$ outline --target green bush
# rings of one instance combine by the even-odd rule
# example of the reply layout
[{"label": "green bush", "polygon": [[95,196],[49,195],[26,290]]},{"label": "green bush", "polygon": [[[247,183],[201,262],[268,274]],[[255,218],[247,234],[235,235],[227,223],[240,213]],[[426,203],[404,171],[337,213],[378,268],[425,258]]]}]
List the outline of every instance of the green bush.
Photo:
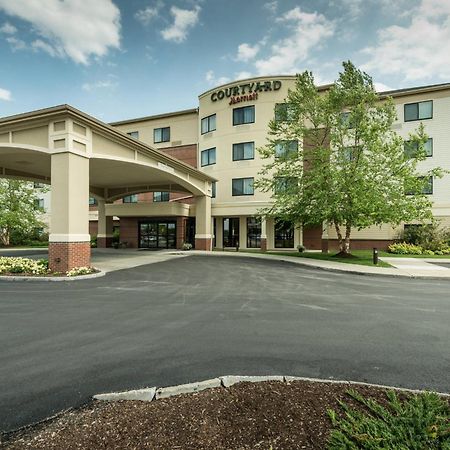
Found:
[{"label": "green bush", "polygon": [[347,392],[362,408],[354,409],[343,402],[339,402],[342,410],[339,414],[330,409],[328,413],[334,428],[331,435],[328,446],[329,450],[355,450],[359,449],[366,450],[430,450],[435,449],[450,450],[450,404],[434,393],[424,393],[410,396],[402,402],[394,391],[386,391],[387,403],[383,405],[372,399],[367,399],[353,389]]},{"label": "green bush", "polygon": [[429,224],[418,225],[410,225],[400,234],[400,240],[409,244],[413,244],[421,247],[425,250],[429,250],[435,252],[443,252],[442,254],[450,254],[450,230],[446,228],[440,228],[438,222],[433,222]]},{"label": "green bush", "polygon": [[399,254],[404,254],[419,255],[423,254],[423,248],[420,246],[409,243],[403,242],[399,243],[396,243],[389,245],[388,250],[390,253]]},{"label": "green bush", "polygon": [[0,257],[0,274],[14,273],[21,274],[27,274],[40,275],[48,273],[48,263],[47,259],[35,260],[27,258],[15,257]]}]

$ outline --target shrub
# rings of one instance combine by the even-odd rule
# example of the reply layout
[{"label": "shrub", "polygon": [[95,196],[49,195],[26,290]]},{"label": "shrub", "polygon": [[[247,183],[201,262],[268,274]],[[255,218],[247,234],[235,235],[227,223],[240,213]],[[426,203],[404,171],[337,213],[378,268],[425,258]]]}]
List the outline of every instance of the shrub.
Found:
[{"label": "shrub", "polygon": [[191,245],[193,244],[187,243],[186,242],[182,244],[182,250],[191,250],[193,246]]},{"label": "shrub", "polygon": [[305,251],[306,249],[304,245],[300,244],[298,245],[297,246],[297,250],[301,253]]},{"label": "shrub", "polygon": [[433,222],[429,224],[418,225],[410,225],[401,233],[400,238],[402,241],[419,246],[426,250],[443,252],[449,248],[450,240],[450,230],[446,228],[440,228],[438,222]]},{"label": "shrub", "polygon": [[450,450],[450,408],[449,403],[433,393],[424,393],[410,396],[402,402],[394,391],[386,391],[387,402],[385,406],[372,399],[366,399],[356,391],[352,390],[347,393],[363,408],[353,409],[343,402],[339,402],[342,409],[343,415],[331,410],[327,411],[334,427],[329,442],[328,450],[347,449],[359,449],[414,450],[433,449]]},{"label": "shrub", "polygon": [[97,248],[97,236],[95,236],[91,237],[91,239],[90,244],[91,248]]},{"label": "shrub", "polygon": [[95,272],[95,269],[91,267],[78,267],[71,269],[72,270],[66,272],[66,275],[69,277],[73,277],[81,275],[85,275],[90,274]]},{"label": "shrub", "polygon": [[25,274],[40,275],[48,273],[48,263],[47,259],[35,260],[27,258],[15,257],[0,257],[0,274],[10,273],[19,274]]},{"label": "shrub", "polygon": [[396,243],[389,245],[388,250],[390,253],[399,254],[406,254],[419,255],[423,254],[423,248],[417,245],[412,244],[404,242],[400,242],[402,243]]}]

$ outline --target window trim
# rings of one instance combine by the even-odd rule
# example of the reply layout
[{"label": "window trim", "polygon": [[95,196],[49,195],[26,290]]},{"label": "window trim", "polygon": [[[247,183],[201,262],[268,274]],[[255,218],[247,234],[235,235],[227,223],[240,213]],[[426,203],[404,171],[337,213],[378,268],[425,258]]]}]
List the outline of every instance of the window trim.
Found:
[{"label": "window trim", "polygon": [[[254,189],[254,177],[242,177],[240,178],[233,178],[232,181],[232,195],[233,197],[242,196],[250,196],[254,195],[255,190]],[[244,193],[244,180],[252,180],[252,193]],[[234,183],[237,181],[241,181],[242,179],[242,193],[238,194],[235,194],[234,192],[235,188],[234,187]]]},{"label": "window trim", "polygon": [[[216,147],[212,147],[201,151],[200,154],[200,159],[201,167],[204,167],[216,164]],[[203,164],[203,159],[202,155],[207,152],[208,158],[208,162],[207,164]],[[213,150],[214,156],[214,162],[210,162],[210,154]]]},{"label": "window trim", "polygon": [[[213,131],[216,131],[216,113],[214,113],[201,119],[201,135],[203,135],[209,133]],[[204,120],[207,120],[208,125],[207,129],[208,127],[207,131],[203,131],[203,127],[202,125]],[[214,129],[211,129],[210,126],[210,119],[213,117],[215,117]]]},{"label": "window trim", "polygon": [[[236,108],[233,108],[232,113],[232,118],[233,126],[237,126],[242,125],[255,123],[256,117],[256,110],[255,105],[249,105],[245,106]],[[249,109],[252,108],[253,110],[253,121],[249,122],[235,123],[235,112],[238,111],[248,109]]]},{"label": "window trim", "polygon": [[[434,111],[434,103],[432,99],[430,100],[425,100],[416,102],[406,103],[404,105],[404,122],[411,122],[421,120],[428,120],[433,119]],[[420,109],[419,106],[420,103],[426,103],[428,102],[432,103],[431,104],[431,117],[421,118],[419,116]],[[417,105],[418,113],[418,118],[414,119],[406,119],[406,107],[410,105]]]},{"label": "window trim", "polygon": [[[253,141],[247,141],[245,142],[233,143],[232,146],[232,161],[237,161],[254,160],[255,158],[255,142]],[[235,150],[236,146],[242,145],[246,145],[244,144],[253,144],[252,153],[252,157],[250,158],[245,158],[245,151],[243,152],[244,156],[243,158],[235,158]]]},{"label": "window trim", "polygon": [[[153,131],[153,142],[155,143],[159,143],[170,142],[170,126],[166,127],[162,127],[154,128]],[[163,132],[162,130],[164,130],[167,129],[169,130],[168,135],[168,139],[166,140],[163,139]],[[156,131],[161,129],[161,140],[156,141]]]}]

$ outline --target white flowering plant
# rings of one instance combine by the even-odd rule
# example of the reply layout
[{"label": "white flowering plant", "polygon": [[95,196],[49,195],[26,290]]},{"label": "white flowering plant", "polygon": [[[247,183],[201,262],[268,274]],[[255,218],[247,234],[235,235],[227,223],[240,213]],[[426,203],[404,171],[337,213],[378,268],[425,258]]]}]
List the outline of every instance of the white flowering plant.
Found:
[{"label": "white flowering plant", "polygon": [[34,260],[29,258],[17,257],[0,257],[0,274],[22,274],[39,275],[43,275],[49,273],[48,265],[48,261],[46,259]]},{"label": "white flowering plant", "polygon": [[76,267],[66,272],[66,275],[69,277],[73,277],[83,275],[87,275],[96,272],[96,269],[92,267]]}]

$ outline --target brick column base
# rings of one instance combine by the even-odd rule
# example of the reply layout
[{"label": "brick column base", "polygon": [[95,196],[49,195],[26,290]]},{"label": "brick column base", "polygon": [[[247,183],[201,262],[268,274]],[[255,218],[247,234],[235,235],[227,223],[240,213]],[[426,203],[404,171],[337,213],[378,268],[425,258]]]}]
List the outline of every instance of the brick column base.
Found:
[{"label": "brick column base", "polygon": [[100,248],[111,248],[112,246],[113,238],[108,236],[109,237],[97,237],[97,247]]},{"label": "brick column base", "polygon": [[329,249],[329,244],[328,239],[322,239],[321,241],[321,245],[322,253],[328,253]]},{"label": "brick column base", "polygon": [[76,267],[90,267],[90,259],[91,253],[90,242],[49,242],[48,252],[49,254],[49,268],[54,272],[66,272]]},{"label": "brick column base", "polygon": [[266,250],[267,252],[267,238],[261,238],[260,245],[261,251],[265,252]]},{"label": "brick column base", "polygon": [[195,238],[195,250],[198,250],[211,251],[212,239],[210,238]]}]

